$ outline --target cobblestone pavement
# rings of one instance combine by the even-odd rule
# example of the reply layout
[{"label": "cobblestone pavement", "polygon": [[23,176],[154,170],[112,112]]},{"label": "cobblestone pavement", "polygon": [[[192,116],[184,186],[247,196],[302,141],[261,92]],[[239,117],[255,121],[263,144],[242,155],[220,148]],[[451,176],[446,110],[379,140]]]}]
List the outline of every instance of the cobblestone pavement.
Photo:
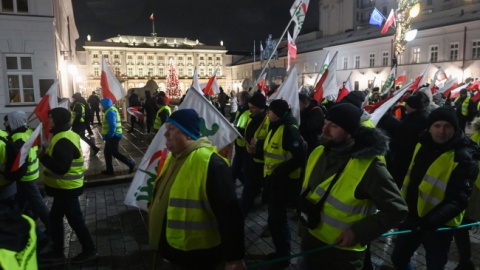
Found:
[{"label": "cobblestone pavement", "polygon": [[[157,258],[155,267],[153,267],[153,254],[148,245],[147,218],[146,212],[123,204],[124,197],[128,190],[132,175],[128,175],[126,166],[115,161],[115,176],[106,178],[100,176],[100,171],[104,169],[103,150],[95,157],[86,158],[88,165],[86,173],[86,186],[84,194],[80,197],[80,201],[87,225],[97,246],[99,255],[98,259],[78,265],[69,264],[68,259],[65,264],[56,265],[48,264],[40,264],[40,269],[170,269],[169,264]],[[261,237],[267,222],[267,215],[266,206],[260,204],[258,199],[257,206],[248,216],[245,221],[245,230],[247,257],[247,264],[250,269],[261,269],[264,264],[265,255],[274,251],[273,244],[270,237]],[[153,135],[148,135],[137,131],[133,133],[126,133],[120,144],[120,151],[139,163],[144,154]],[[373,264],[375,269],[393,269],[390,262],[390,256],[395,239],[393,236],[379,238],[371,244]],[[81,251],[81,247],[75,235],[65,221],[66,226],[65,249],[66,258],[72,258]],[[300,239],[297,234],[297,223],[294,212],[288,212],[292,237],[292,254],[298,254],[300,250]],[[473,260],[476,265],[480,267],[480,234],[472,229],[471,236]],[[424,259],[424,251],[420,248],[413,259],[415,269],[426,269]],[[446,269],[454,269],[457,263],[458,254],[455,244],[452,243],[449,259]],[[98,129],[94,136],[97,146],[103,146]],[[298,258],[292,258],[292,266],[286,269],[298,269]],[[46,204],[50,207],[53,198],[45,197]],[[241,193],[242,186],[237,180],[237,194]],[[89,156],[87,145],[82,145],[85,151],[85,156]],[[49,245],[42,252],[48,251]]]}]

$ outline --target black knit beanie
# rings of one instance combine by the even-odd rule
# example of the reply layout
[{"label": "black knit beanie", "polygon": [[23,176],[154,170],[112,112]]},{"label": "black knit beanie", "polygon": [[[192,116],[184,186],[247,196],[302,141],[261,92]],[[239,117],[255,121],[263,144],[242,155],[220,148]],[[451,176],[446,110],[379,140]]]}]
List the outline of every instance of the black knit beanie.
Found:
[{"label": "black knit beanie", "polygon": [[194,140],[196,140],[201,136],[200,123],[200,119],[198,114],[195,110],[191,109],[182,109],[176,111],[170,116],[166,122],[173,124]]},{"label": "black knit beanie", "polygon": [[424,106],[423,107],[423,103],[422,96],[419,94],[415,95],[414,95],[407,98],[405,102],[406,102],[407,105],[413,109],[422,110]]},{"label": "black knit beanie", "polygon": [[451,107],[440,107],[432,111],[428,117],[428,130],[431,126],[431,125],[438,121],[444,121],[449,122],[457,131],[459,128],[459,123],[456,114],[455,110]]},{"label": "black knit beanie", "polygon": [[284,116],[288,111],[289,110],[289,106],[287,102],[284,100],[277,99],[272,101],[269,106],[269,110],[273,112],[276,116],[280,118]]},{"label": "black knit beanie", "polygon": [[48,114],[51,116],[54,123],[56,127],[60,127],[66,125],[64,124],[70,123],[71,119],[71,115],[70,111],[62,107],[59,107],[49,110]]},{"label": "black knit beanie", "polygon": [[352,104],[356,107],[358,108],[362,108],[362,106],[365,100],[365,96],[364,92],[355,90],[346,95],[340,102],[341,103],[348,103]]},{"label": "black knit beanie", "polygon": [[363,111],[355,106],[349,103],[340,103],[332,106],[328,111],[325,117],[325,119],[330,121],[336,124],[346,131],[352,135],[354,135],[361,124],[361,118]]},{"label": "black knit beanie", "polygon": [[259,93],[255,93],[249,100],[248,98],[248,103],[249,103],[258,108],[264,109],[265,107],[266,109],[266,99],[264,95]]}]

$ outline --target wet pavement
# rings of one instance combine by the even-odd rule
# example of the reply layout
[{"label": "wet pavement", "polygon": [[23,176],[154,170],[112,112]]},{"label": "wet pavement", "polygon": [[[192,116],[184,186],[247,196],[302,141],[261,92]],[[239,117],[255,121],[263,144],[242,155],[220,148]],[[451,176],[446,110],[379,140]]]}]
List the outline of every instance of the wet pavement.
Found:
[{"label": "wet pavement", "polygon": [[[82,251],[80,243],[66,222],[65,255],[67,259],[64,264],[39,264],[39,269],[171,269],[167,263],[158,258],[154,261],[154,252],[148,247],[147,213],[134,207],[124,205],[123,201],[129,187],[133,174],[128,174],[128,167],[114,159],[115,176],[105,177],[99,173],[105,169],[103,154],[103,144],[100,133],[100,129],[94,129],[95,134],[91,137],[102,150],[95,156],[91,156],[87,144],[82,142],[82,146],[87,166],[85,181],[85,192],[80,198],[80,202],[87,225],[97,246],[99,257],[95,260],[79,264],[70,264],[68,258],[72,258]],[[269,264],[264,262],[266,254],[275,251],[270,237],[261,237],[267,222],[267,213],[265,205],[261,205],[258,198],[256,207],[248,216],[245,221],[245,230],[246,258],[249,269],[262,269]],[[136,129],[133,133],[124,132],[124,137],[120,142],[120,152],[133,159],[139,164],[154,134],[147,134],[141,130]],[[378,238],[371,246],[374,269],[393,269],[390,262],[390,256],[396,236]],[[300,239],[297,234],[297,222],[294,211],[288,213],[292,238],[292,254],[300,254]],[[476,230],[470,230],[471,237],[473,262],[480,267],[480,233]],[[412,261],[416,269],[426,269],[424,258],[424,250],[420,247]],[[458,252],[453,242],[448,263],[445,269],[454,269],[457,264]],[[299,258],[291,258],[292,266],[285,269],[298,269]],[[242,188],[241,184],[237,180],[237,194],[240,195]],[[52,197],[44,197],[49,208],[52,202]],[[128,124],[124,124],[125,130],[129,128]],[[42,252],[48,251],[49,245]]]}]

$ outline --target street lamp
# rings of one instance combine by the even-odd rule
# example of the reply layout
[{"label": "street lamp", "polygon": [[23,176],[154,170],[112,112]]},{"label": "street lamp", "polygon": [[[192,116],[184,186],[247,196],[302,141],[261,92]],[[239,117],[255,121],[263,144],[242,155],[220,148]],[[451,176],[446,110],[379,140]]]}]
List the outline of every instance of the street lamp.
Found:
[{"label": "street lamp", "polygon": [[419,0],[398,0],[398,7],[396,11],[396,26],[394,38],[394,55],[396,56],[403,53],[405,50],[405,46],[407,42],[412,40],[415,38],[417,31],[415,30],[411,30],[411,20],[417,16],[420,11],[420,7]]}]

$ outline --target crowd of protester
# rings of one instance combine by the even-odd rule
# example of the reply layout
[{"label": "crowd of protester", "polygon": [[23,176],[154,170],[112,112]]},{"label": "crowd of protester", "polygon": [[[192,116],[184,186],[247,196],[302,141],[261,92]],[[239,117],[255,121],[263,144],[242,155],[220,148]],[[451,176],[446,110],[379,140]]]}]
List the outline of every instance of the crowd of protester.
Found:
[{"label": "crowd of protester", "polygon": [[[271,262],[268,269],[284,269],[290,265],[291,245],[290,225],[287,216],[288,209],[295,209],[299,219],[302,252],[307,252],[300,260],[300,269],[373,269],[368,245],[390,229],[405,232],[396,236],[391,261],[395,269],[412,269],[411,259],[420,245],[424,246],[427,269],[443,269],[447,262],[451,243],[454,239],[459,251],[458,269],[475,269],[472,258],[468,226],[453,230],[459,226],[479,221],[480,181],[478,163],[480,159],[480,117],[471,92],[463,88],[456,99],[444,96],[425,86],[407,91],[375,124],[371,116],[372,110],[391,95],[379,93],[379,89],[351,92],[340,100],[330,98],[317,102],[309,90],[299,93],[300,123],[293,117],[289,103],[280,99],[267,102],[268,98],[262,91],[231,92],[229,97],[222,89],[218,97],[209,99],[222,115],[228,118],[241,135],[233,143],[235,149],[231,163],[201,134],[200,117],[194,109],[173,110],[167,95],[145,91],[145,101],[131,89],[128,98],[130,107],[135,108],[130,116],[130,132],[135,132],[135,124],[146,127],[147,134],[156,133],[165,124],[166,145],[170,153],[155,181],[149,208],[149,242],[152,249],[178,269],[242,269],[246,269],[243,221],[255,207],[256,198],[260,195],[262,204],[267,204],[267,226],[263,234],[271,236],[275,251],[265,257]],[[99,99],[94,93],[86,100],[75,92],[71,109],[57,108],[48,111],[52,137],[49,145],[31,149],[28,155],[26,173],[17,181],[9,181],[4,173],[7,160],[8,139],[21,147],[32,132],[28,127],[26,113],[19,111],[10,112],[4,119],[6,132],[0,132],[0,190],[0,224],[9,221],[18,226],[18,232],[13,234],[10,229],[0,230],[0,250],[9,250],[9,257],[24,252],[37,253],[51,240],[53,249],[38,255],[41,261],[52,262],[64,261],[63,216],[67,220],[82,244],[82,252],[72,259],[71,263],[82,263],[96,258],[98,254],[80,208],[78,198],[83,192],[84,159],[80,139],[90,144],[92,156],[101,150],[84,134],[93,122],[95,112],[105,145],[104,151],[106,167],[102,174],[113,175],[112,158],[116,158],[127,166],[129,174],[135,172],[136,164],[118,151],[118,146],[123,134],[120,114],[110,98]],[[55,199],[50,210],[45,207],[36,182],[42,176],[47,194]],[[243,190],[238,199],[235,190],[235,180],[242,182]],[[32,221],[38,217],[47,229],[41,232]],[[1,259],[1,268],[8,269],[13,259]],[[37,241],[38,248],[32,248],[30,241]],[[43,164],[44,170],[39,172],[39,162]],[[104,115],[101,120],[98,113],[101,109]],[[474,130],[468,137],[465,130]]]}]

